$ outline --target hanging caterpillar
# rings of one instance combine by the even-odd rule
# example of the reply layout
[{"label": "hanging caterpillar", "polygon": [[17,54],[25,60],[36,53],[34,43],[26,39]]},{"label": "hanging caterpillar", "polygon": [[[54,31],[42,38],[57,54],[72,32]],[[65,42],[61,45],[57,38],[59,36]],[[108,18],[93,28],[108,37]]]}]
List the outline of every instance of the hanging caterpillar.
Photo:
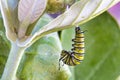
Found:
[{"label": "hanging caterpillar", "polygon": [[62,50],[61,55],[59,61],[59,70],[60,68],[60,61],[63,61],[64,64],[66,64],[70,66],[74,66],[81,63],[83,61],[85,52],[84,45],[84,32],[86,31],[82,31],[81,32],[80,27],[76,27],[75,30],[75,38],[71,40],[75,43],[71,45],[74,47],[71,49],[71,51]]}]

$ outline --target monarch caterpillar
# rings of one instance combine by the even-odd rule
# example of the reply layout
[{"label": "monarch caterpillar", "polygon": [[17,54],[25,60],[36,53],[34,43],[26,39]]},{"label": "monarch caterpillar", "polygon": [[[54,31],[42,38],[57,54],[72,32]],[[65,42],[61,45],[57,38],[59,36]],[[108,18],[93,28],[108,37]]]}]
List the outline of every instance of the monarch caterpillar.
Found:
[{"label": "monarch caterpillar", "polygon": [[62,50],[61,55],[59,61],[59,70],[60,68],[60,61],[63,61],[64,64],[66,64],[70,66],[74,66],[81,63],[83,61],[85,52],[84,45],[84,32],[86,31],[82,31],[81,32],[80,27],[76,27],[75,30],[75,38],[71,40],[75,43],[71,45],[74,47],[71,49],[71,51]]}]

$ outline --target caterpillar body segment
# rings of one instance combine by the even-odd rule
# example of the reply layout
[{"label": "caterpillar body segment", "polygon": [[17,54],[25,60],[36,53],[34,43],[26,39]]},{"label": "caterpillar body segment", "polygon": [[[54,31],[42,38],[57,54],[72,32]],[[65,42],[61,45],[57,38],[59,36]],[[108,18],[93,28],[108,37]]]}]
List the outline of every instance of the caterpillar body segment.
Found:
[{"label": "caterpillar body segment", "polygon": [[[73,49],[72,47],[71,51],[62,50],[61,55],[59,61],[61,61],[65,64],[66,64],[70,66],[74,66],[79,64],[83,61],[85,52],[84,38],[84,32],[86,31],[82,31],[81,32],[80,27],[76,27],[75,30],[75,38],[71,40],[75,43],[72,44]],[[60,64],[59,65],[60,67]]]}]

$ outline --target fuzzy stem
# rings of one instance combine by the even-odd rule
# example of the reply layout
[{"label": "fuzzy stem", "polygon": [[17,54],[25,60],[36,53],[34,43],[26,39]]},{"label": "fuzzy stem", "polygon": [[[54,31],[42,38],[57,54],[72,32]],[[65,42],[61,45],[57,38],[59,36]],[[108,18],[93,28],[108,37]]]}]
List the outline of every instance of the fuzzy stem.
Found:
[{"label": "fuzzy stem", "polygon": [[1,80],[16,80],[16,73],[19,65],[22,57],[25,50],[25,48],[17,46],[15,43],[12,43],[11,49],[8,59],[6,63],[6,66],[5,66],[3,74]]}]

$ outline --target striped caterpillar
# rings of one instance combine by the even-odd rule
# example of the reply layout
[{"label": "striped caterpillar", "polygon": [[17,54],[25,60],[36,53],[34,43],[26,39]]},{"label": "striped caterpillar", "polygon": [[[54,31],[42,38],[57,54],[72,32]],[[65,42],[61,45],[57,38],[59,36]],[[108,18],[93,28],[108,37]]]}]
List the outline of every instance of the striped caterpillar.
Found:
[{"label": "striped caterpillar", "polygon": [[65,64],[66,64],[70,66],[74,66],[81,63],[83,61],[85,52],[84,45],[84,32],[86,31],[82,31],[81,32],[80,27],[76,27],[75,30],[75,38],[71,40],[75,43],[71,45],[74,47],[71,49],[71,51],[62,50],[61,55],[59,61],[59,70],[60,68],[60,61],[61,61]]}]

